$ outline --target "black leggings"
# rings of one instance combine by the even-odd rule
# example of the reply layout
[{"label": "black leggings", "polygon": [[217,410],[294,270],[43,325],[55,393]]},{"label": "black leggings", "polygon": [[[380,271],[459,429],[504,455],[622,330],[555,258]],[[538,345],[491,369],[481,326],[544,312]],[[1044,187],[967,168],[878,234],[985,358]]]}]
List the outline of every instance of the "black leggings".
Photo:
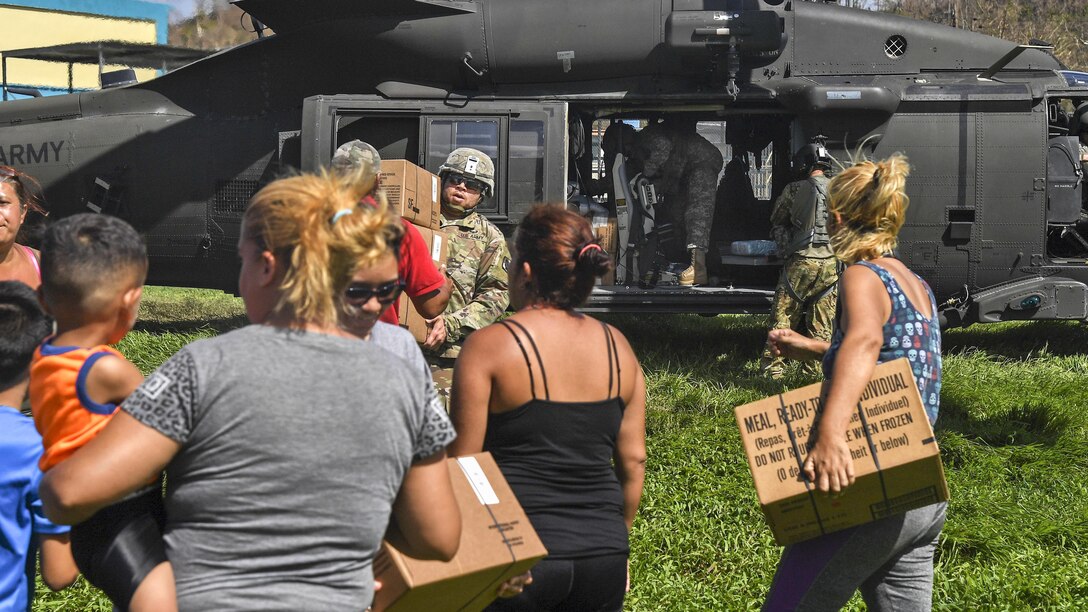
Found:
[{"label": "black leggings", "polygon": [[575,559],[545,559],[532,568],[531,573],[533,581],[518,597],[497,600],[487,608],[487,612],[520,611],[584,611],[617,612],[622,610],[627,576],[627,553]]},{"label": "black leggings", "polygon": [[73,556],[77,566],[88,582],[104,591],[118,609],[127,610],[133,594],[152,569],[166,560],[162,536],[165,519],[161,489],[158,484],[145,492],[101,509],[89,519],[72,527],[70,535]]}]

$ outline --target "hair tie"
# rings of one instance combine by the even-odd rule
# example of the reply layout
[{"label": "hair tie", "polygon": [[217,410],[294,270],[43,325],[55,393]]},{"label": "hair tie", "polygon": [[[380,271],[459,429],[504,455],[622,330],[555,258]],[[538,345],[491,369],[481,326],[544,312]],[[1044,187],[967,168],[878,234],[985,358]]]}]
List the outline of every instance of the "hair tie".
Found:
[{"label": "hair tie", "polygon": [[579,250],[575,258],[576,260],[581,258],[587,251],[592,250],[598,250],[603,252],[603,248],[598,244],[594,243],[587,244]]},{"label": "hair tie", "polygon": [[336,222],[341,218],[352,213],[354,209],[349,208],[345,208],[338,211],[333,215],[329,221],[330,225],[335,225]]}]

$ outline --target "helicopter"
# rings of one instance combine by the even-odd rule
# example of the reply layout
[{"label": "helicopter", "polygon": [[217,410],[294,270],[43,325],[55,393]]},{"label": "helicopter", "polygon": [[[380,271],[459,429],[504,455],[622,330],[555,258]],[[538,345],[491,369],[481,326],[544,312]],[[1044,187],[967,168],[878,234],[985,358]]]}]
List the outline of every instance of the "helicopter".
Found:
[{"label": "helicopter", "polygon": [[[932,23],[824,2],[793,0],[607,0],[603,2],[483,0],[238,0],[235,4],[273,32],[145,82],[111,89],[0,103],[0,163],[14,164],[39,179],[54,217],[90,211],[120,216],[134,225],[148,242],[150,283],[236,290],[238,264],[235,248],[246,203],[260,187],[287,173],[322,169],[338,145],[358,138],[376,147],[383,159],[406,159],[435,173],[451,149],[469,145],[496,160],[496,192],[480,210],[509,234],[535,202],[561,202],[617,222],[616,275],[595,288],[585,310],[622,312],[767,313],[781,264],[774,256],[736,255],[734,243],[768,238],[772,200],[795,177],[791,153],[817,136],[839,164],[903,152],[912,164],[907,219],[900,233],[899,258],[929,282],[938,297],[942,325],[1012,320],[1088,319],[1088,224],[1082,203],[1086,190],[1078,152],[1079,126],[1088,124],[1088,78],[1061,65],[1043,44],[1024,45]],[[718,144],[729,160],[717,194],[708,265],[711,281],[692,289],[654,280],[669,247],[666,215],[654,215],[654,194],[636,179],[608,182],[628,167],[625,154],[607,160],[600,139],[613,123],[641,126],[670,121],[691,125]]]}]

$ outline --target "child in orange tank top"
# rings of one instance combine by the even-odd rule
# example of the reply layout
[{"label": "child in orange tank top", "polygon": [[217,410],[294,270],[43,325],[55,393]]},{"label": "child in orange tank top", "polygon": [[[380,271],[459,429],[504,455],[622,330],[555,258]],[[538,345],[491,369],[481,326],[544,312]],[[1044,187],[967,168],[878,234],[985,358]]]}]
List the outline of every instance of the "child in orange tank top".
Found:
[{"label": "child in orange tank top", "polygon": [[[106,345],[118,343],[135,323],[147,270],[147,253],[140,235],[124,221],[107,215],[81,214],[60,220],[46,231],[42,246],[42,302],[56,322],[56,332],[36,350],[30,369],[30,402],[36,427],[42,436],[44,451],[38,465],[45,473],[93,439],[115,413],[119,404],[144,380],[139,370],[116,350]],[[166,559],[162,538],[164,516],[159,479],[142,491],[103,510],[71,529],[72,553],[80,570],[91,583],[103,590],[120,610],[176,610],[176,598],[172,571]]]}]

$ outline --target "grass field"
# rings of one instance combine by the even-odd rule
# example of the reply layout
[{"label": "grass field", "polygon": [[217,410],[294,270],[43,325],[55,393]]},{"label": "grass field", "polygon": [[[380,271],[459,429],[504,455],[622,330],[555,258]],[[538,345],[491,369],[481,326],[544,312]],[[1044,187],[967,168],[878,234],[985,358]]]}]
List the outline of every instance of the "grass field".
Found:
[{"label": "grass field", "polygon": [[[983,326],[945,332],[945,374],[937,432],[952,496],[946,524],[938,550],[935,607],[942,610],[1088,610],[1088,362],[1088,325],[1047,322]],[[808,381],[794,375],[777,384],[760,376],[757,365],[764,331],[762,317],[617,316],[608,318],[629,337],[646,370],[650,396],[647,425],[649,461],[642,507],[632,535],[632,585],[628,610],[732,610],[757,609],[771,577],[779,553],[759,512],[732,411],[733,407]],[[239,301],[222,293],[149,287],[137,328],[120,347],[146,373],[188,341],[241,325],[246,321]],[[81,582],[71,590],[38,598],[33,609],[110,610],[108,602]],[[846,609],[864,609],[856,597]]]}]

